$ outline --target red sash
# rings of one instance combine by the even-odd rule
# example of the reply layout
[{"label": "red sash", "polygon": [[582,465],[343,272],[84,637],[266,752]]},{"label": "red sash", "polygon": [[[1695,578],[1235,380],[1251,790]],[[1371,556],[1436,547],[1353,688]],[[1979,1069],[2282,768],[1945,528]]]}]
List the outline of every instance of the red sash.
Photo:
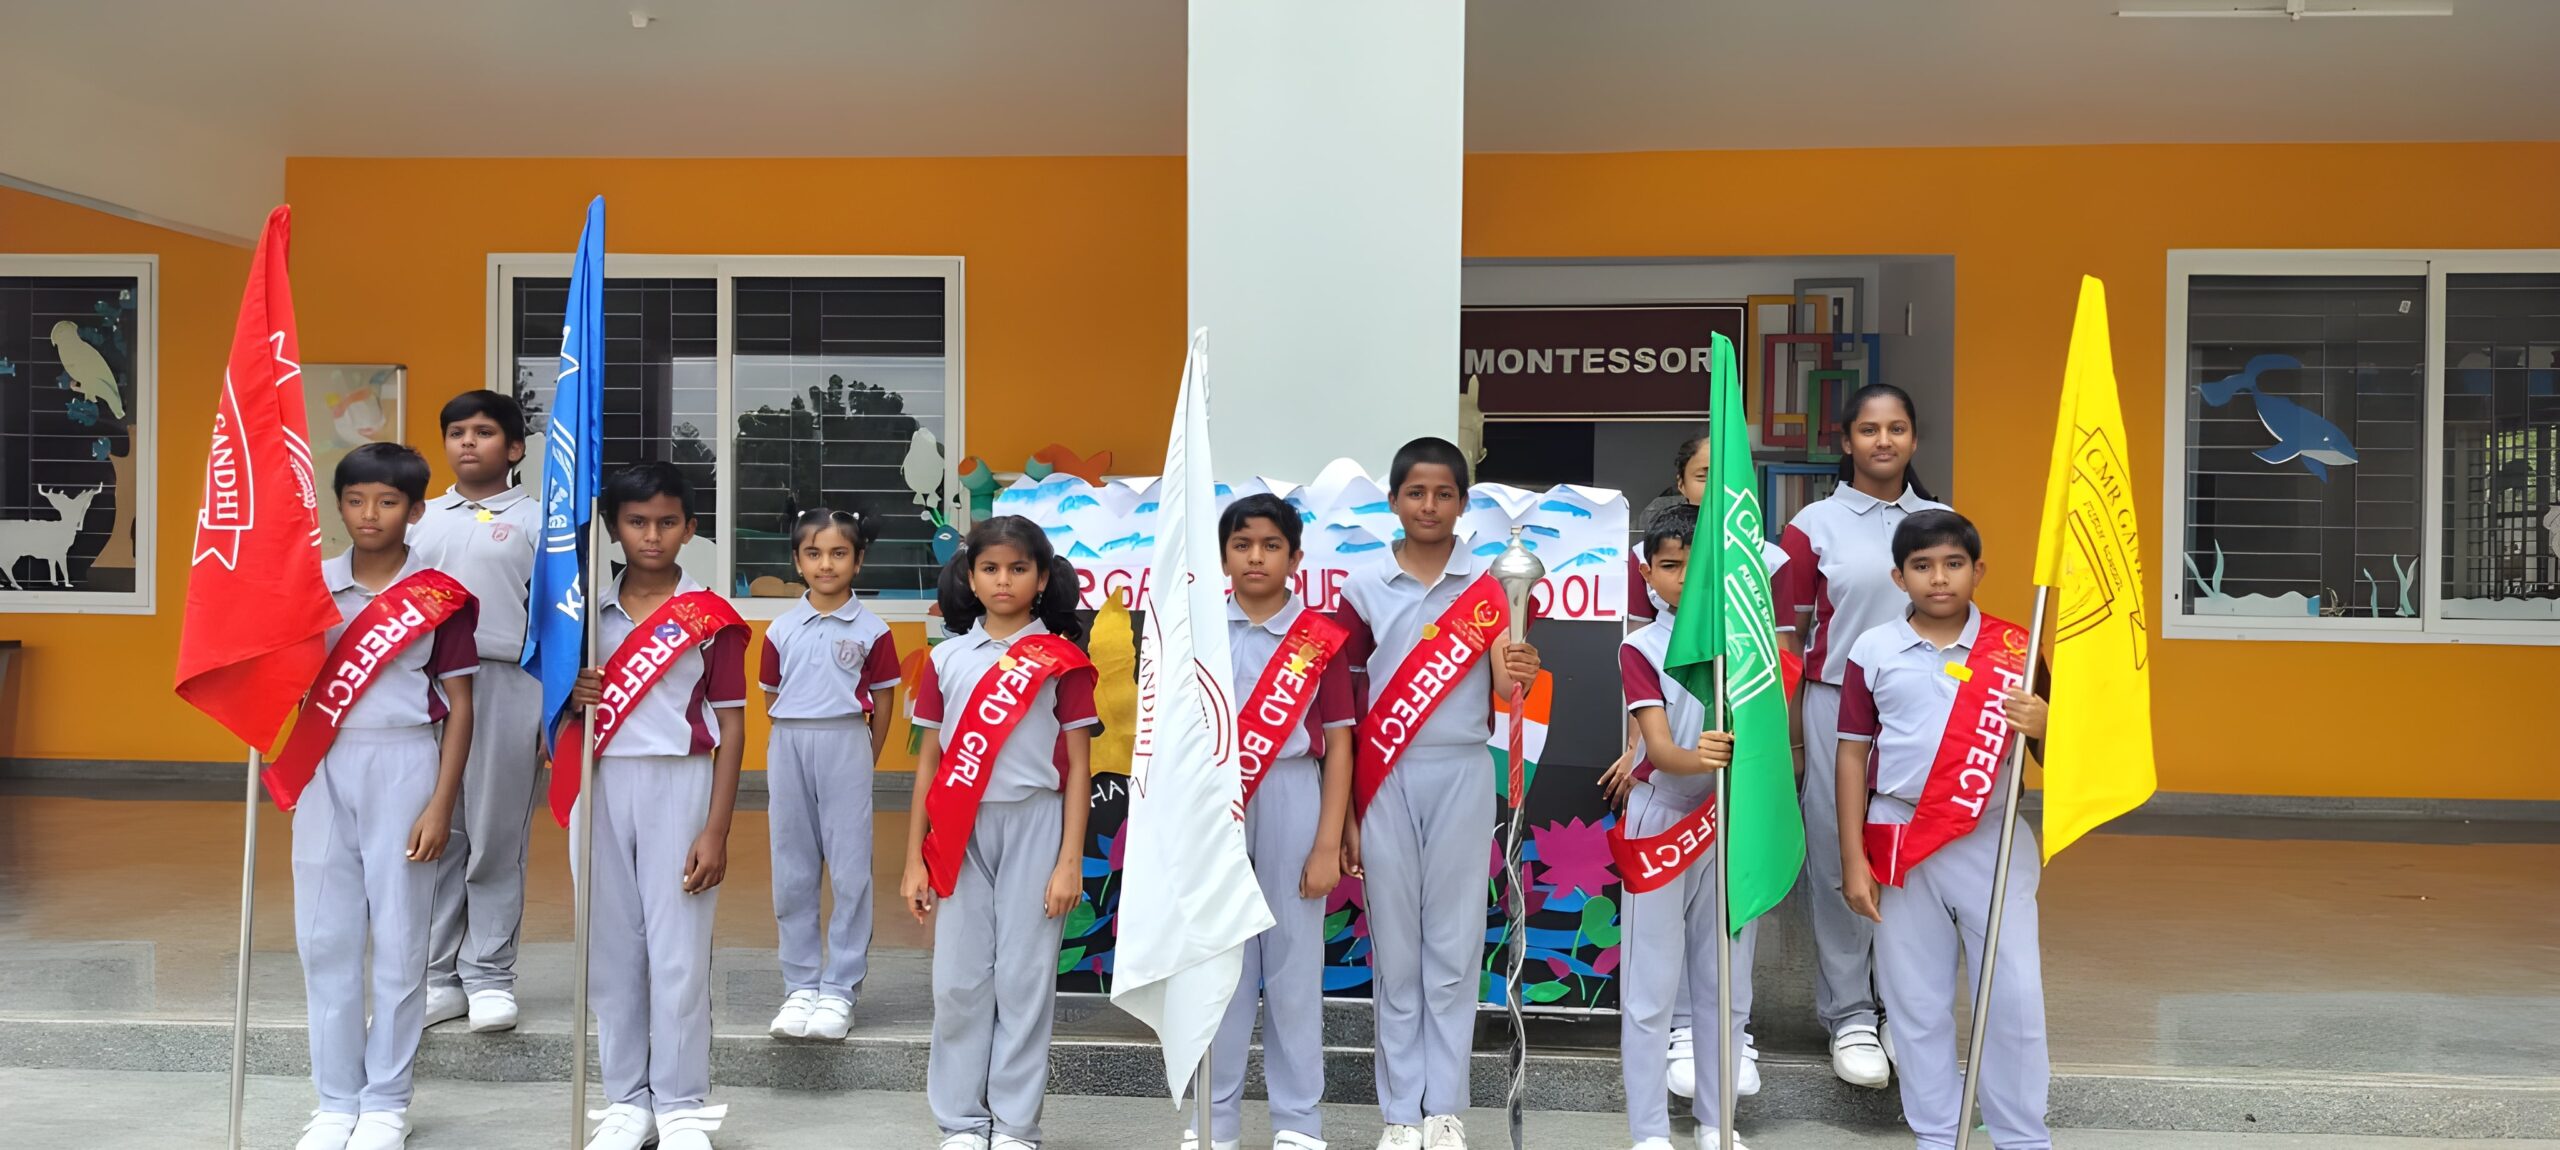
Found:
[{"label": "red sash", "polygon": [[468,611],[476,620],[476,601],[458,581],[435,569],[417,571],[381,592],[349,621],[305,698],[291,734],[278,756],[262,771],[263,782],[280,809],[292,810],[333,743],[344,715],[372,684],[378,672],[414,643],[434,633],[448,619]]},{"label": "red sash", "polygon": [[[1250,804],[1272,760],[1306,716],[1318,691],[1323,671],[1348,638],[1345,629],[1310,609],[1302,609],[1243,703],[1239,716],[1239,758],[1242,782],[1242,803]],[[1320,758],[1322,746],[1313,748]]]},{"label": "red sash", "polygon": [[[626,636],[602,668],[602,683],[596,717],[596,753],[600,758],[630,712],[657,684],[680,655],[725,630],[746,625],[724,598],[705,589],[673,596]],[[580,731],[576,725],[563,723],[554,740],[549,799],[557,822],[567,827],[581,784]]]},{"label": "red sash", "polygon": [[926,798],[928,824],[922,852],[932,889],[943,898],[952,894],[980,806],[998,756],[1020,722],[1036,703],[1043,685],[1058,674],[1092,667],[1088,656],[1070,640],[1053,634],[1032,634],[1016,639],[999,665],[980,678],[962,713],[943,730],[939,775]]},{"label": "red sash", "polygon": [[1881,883],[1900,886],[1911,869],[1940,847],[1970,832],[1980,821],[2013,734],[1999,708],[2000,695],[2025,683],[2026,630],[1983,613],[1939,747],[1911,822],[1904,824],[1866,824],[1865,849],[1871,868]]},{"label": "red sash", "polygon": [[1424,627],[1421,639],[1389,677],[1371,692],[1371,704],[1359,723],[1354,782],[1354,817],[1361,817],[1407,747],[1456,682],[1468,673],[1497,636],[1508,634],[1507,598],[1500,585],[1487,573],[1466,589],[1435,622]]}]

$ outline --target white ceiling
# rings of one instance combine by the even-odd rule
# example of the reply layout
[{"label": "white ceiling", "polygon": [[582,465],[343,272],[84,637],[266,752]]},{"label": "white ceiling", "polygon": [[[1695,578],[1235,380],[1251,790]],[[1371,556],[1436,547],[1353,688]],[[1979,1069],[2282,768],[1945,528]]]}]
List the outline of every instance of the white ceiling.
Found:
[{"label": "white ceiling", "polygon": [[[208,204],[290,155],[801,155],[1172,154],[1184,146],[1185,18],[1181,0],[98,0],[0,0],[0,172],[230,231],[247,231],[281,184],[280,169]],[[2112,14],[2131,0],[1474,0],[1469,7],[1467,137],[1473,152],[2187,141],[2560,139],[2560,1],[2456,0],[2452,18],[2315,20],[2123,20]],[[647,30],[630,27],[635,7],[656,17]]]}]

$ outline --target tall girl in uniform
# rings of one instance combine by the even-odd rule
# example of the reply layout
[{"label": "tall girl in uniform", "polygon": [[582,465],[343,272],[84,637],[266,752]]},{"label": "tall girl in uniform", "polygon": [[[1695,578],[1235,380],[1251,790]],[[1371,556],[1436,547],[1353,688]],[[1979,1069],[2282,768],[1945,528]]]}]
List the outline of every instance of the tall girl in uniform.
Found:
[{"label": "tall girl in uniform", "polygon": [[1873,975],[1873,925],[1833,895],[1842,885],[1834,782],[1841,693],[1849,644],[1873,626],[1902,618],[1911,600],[1894,582],[1893,535],[1905,518],[1921,511],[1946,507],[1932,498],[1910,466],[1918,446],[1918,415],[1909,394],[1889,384],[1870,384],[1853,392],[1843,406],[1841,481],[1829,498],[1805,506],[1786,527],[1779,544],[1789,557],[1773,588],[1781,615],[1797,614],[1795,631],[1781,634],[1781,645],[1793,651],[1801,637],[1805,680],[1800,706],[1803,765],[1801,801],[1807,836],[1806,869],[1817,955],[1815,995],[1819,1021],[1830,1035],[1834,1071],[1844,1082],[1881,1089],[1890,1078]]},{"label": "tall girl in uniform", "polygon": [[1052,549],[1042,529],[1020,516],[996,516],[976,524],[941,574],[937,593],[944,626],[954,636],[935,647],[917,686],[910,719],[921,735],[901,894],[918,922],[932,921],[934,1018],[926,1092],[945,1150],[1031,1150],[1038,1146],[1063,916],[1082,896],[1082,853],[1090,804],[1089,739],[1098,726],[1092,666],[1081,650],[1075,572]]},{"label": "tall girl in uniform", "polygon": [[[859,518],[842,510],[814,509],[800,515],[793,527],[794,567],[808,589],[800,601],[769,625],[762,648],[760,680],[772,722],[767,755],[773,898],[787,998],[768,1029],[777,1038],[844,1039],[866,970],[873,911],[871,876],[874,765],[888,729],[901,668],[888,626],[853,594],[871,533]],[[822,930],[818,911],[822,869],[833,892],[833,909]]]}]

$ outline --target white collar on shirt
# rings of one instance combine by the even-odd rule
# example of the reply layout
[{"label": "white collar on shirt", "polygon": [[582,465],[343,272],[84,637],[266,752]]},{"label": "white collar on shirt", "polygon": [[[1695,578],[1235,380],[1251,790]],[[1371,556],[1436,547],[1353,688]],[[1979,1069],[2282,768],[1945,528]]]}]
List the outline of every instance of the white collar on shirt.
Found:
[{"label": "white collar on shirt", "polygon": [[[1852,484],[1844,482],[1836,486],[1831,497],[1844,502],[1853,513],[1863,515],[1887,503],[1855,488]],[[1900,496],[1890,502],[1908,513],[1913,513],[1925,508],[1926,502],[1907,484]]]},{"label": "white collar on shirt", "polygon": [[1447,564],[1439,577],[1426,583],[1414,577],[1405,569],[1397,558],[1405,541],[1400,539],[1393,544],[1386,559],[1390,569],[1388,583],[1400,578],[1412,580],[1428,589],[1453,578],[1462,578],[1475,574],[1475,559],[1468,540],[1462,537],[1454,537]]},{"label": "white collar on shirt", "polygon": [[444,511],[466,507],[477,507],[501,513],[529,495],[521,485],[514,485],[484,500],[472,500],[459,493],[457,488],[449,487],[447,492],[436,501],[436,506]]},{"label": "white collar on shirt", "polygon": [[858,595],[849,595],[846,601],[833,611],[818,612],[810,602],[808,593],[804,592],[799,601],[799,605],[807,614],[800,622],[805,625],[823,618],[833,618],[849,622],[858,620],[864,609]]},{"label": "white collar on shirt", "polygon": [[[1897,637],[1901,643],[1900,650],[1908,650],[1918,647],[1926,647],[1932,650],[1941,650],[1936,645],[1918,634],[1910,622],[1911,612],[1907,611],[1894,623],[1899,629]],[[1953,647],[1944,649],[1952,650],[1958,648],[1969,650],[1976,642],[1982,617],[1978,607],[1969,604],[1967,620]]]},{"label": "white collar on shirt", "polygon": [[[1292,593],[1282,607],[1258,626],[1274,635],[1285,636],[1304,609],[1303,601]],[[1230,596],[1227,605],[1228,609],[1227,616],[1230,622],[1250,622],[1249,618],[1239,604]]]},{"label": "white collar on shirt", "polygon": [[[379,592],[363,586],[354,577],[352,571],[352,548],[324,561],[323,568],[324,582],[330,593],[334,594],[351,589],[358,590],[370,598]],[[428,566],[421,551],[413,546],[408,552],[403,565],[393,581],[395,583]]]},{"label": "white collar on shirt", "polygon": [[[601,610],[613,610],[624,614],[627,620],[633,618],[630,614],[622,609],[620,598],[624,576],[618,575],[613,579],[609,594],[602,601]],[[677,585],[670,598],[706,588],[696,582],[679,567]]]},{"label": "white collar on shirt", "polygon": [[946,645],[956,643],[961,645],[960,650],[984,646],[1004,647],[1025,636],[1051,633],[1042,621],[1035,617],[1023,628],[1006,639],[998,640],[989,635],[985,629],[983,616],[968,632],[945,641]]}]

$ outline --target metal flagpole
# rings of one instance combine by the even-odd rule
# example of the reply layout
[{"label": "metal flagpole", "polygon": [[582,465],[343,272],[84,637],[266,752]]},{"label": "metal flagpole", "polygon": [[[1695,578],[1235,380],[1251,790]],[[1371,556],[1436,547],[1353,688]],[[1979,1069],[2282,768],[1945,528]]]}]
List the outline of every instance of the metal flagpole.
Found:
[{"label": "metal flagpole", "polygon": [[1214,1041],[1211,1046],[1204,1048],[1201,1060],[1196,1070],[1193,1088],[1193,1121],[1197,1146],[1207,1147],[1213,1143],[1212,1126],[1214,1116],[1209,1095],[1212,1088],[1212,1068],[1214,1057]]},{"label": "metal flagpole", "polygon": [[259,838],[260,752],[252,746],[246,753],[245,807],[240,920],[229,1089],[228,1150],[240,1150],[243,1141],[249,1005],[251,978],[256,859]]},{"label": "metal flagpole", "polygon": [[[573,857],[573,1061],[571,1107],[571,1150],[582,1147],[586,1139],[587,1054],[593,825],[597,816],[593,796],[595,781],[596,707],[588,707],[582,718],[580,785],[575,807]],[[604,559],[596,538],[595,502],[591,499],[586,541],[588,562],[584,577],[583,668],[597,667],[597,601],[603,585],[596,575]]]},{"label": "metal flagpole", "polygon": [[[1982,1068],[1985,1030],[1999,947],[2023,776],[2024,738],[2015,738],[2004,764],[2008,774],[1985,940],[1974,999],[1959,1113],[1956,1150],[1968,1150],[1975,1102]],[[2040,659],[2050,588],[2037,586],[2024,675],[2028,691],[2033,692]]]},{"label": "metal flagpole", "polygon": [[[1712,1021],[1718,1053],[1718,1150],[1734,1150],[1735,1138],[1734,1114],[1736,1083],[1735,1053],[1730,1024],[1732,1005],[1732,933],[1729,927],[1729,880],[1728,853],[1730,763],[1726,769],[1715,772],[1715,833],[1711,840],[1715,878],[1714,908],[1717,945],[1717,1000]],[[1713,662],[1715,710],[1719,730],[1729,730],[1731,723],[1726,694],[1726,658],[1720,655]]]}]

